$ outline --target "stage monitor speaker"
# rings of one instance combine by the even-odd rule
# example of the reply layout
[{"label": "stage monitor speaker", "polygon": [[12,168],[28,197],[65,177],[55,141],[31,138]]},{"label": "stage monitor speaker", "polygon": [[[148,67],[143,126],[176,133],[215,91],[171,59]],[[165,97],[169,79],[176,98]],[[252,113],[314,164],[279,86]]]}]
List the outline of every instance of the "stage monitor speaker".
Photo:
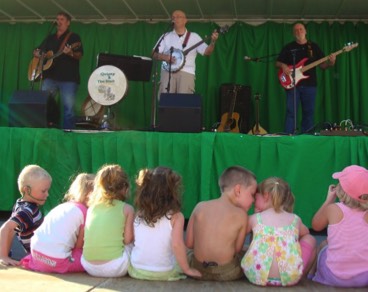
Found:
[{"label": "stage monitor speaker", "polygon": [[232,104],[232,100],[234,95],[233,93],[235,86],[239,89],[235,101],[234,112],[238,113],[240,117],[239,122],[239,128],[240,132],[245,133],[249,133],[247,132],[251,129],[250,120],[251,96],[251,87],[242,85],[234,84],[222,84],[220,88],[220,120],[224,113],[228,113]]},{"label": "stage monitor speaker", "polygon": [[167,132],[202,132],[202,119],[201,96],[194,94],[181,94],[163,93],[160,97],[158,113],[158,131]]},{"label": "stage monitor speaker", "polygon": [[48,127],[53,128],[57,128],[59,124],[60,113],[59,108],[54,98],[50,96],[49,92],[45,91],[38,91],[25,90],[21,91],[16,91],[9,102],[9,127],[23,127],[46,128]]}]

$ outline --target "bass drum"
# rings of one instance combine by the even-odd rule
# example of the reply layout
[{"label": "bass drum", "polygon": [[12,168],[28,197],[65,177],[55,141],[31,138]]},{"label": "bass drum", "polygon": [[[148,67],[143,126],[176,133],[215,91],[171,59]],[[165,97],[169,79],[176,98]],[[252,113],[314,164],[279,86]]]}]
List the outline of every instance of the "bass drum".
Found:
[{"label": "bass drum", "polygon": [[127,79],[124,73],[118,68],[114,66],[110,65],[104,65],[94,70],[89,79],[88,84],[88,91],[92,99],[97,103],[104,106],[109,106],[115,104],[121,100],[127,94],[128,88],[128,84]]}]

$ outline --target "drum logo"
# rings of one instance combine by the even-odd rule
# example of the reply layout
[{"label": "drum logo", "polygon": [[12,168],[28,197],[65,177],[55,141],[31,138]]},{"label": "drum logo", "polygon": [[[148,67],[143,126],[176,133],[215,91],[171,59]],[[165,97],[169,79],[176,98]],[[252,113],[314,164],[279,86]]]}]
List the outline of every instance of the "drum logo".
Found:
[{"label": "drum logo", "polygon": [[[98,92],[101,93],[106,101],[111,101],[115,100],[115,95],[112,91],[112,88],[107,85],[109,84],[114,85],[115,83],[115,79],[113,78],[115,75],[115,73],[111,72],[101,72],[100,75],[104,78],[108,78],[106,79],[100,79],[96,81],[99,83],[98,88]],[[100,84],[103,83],[105,84]]]}]

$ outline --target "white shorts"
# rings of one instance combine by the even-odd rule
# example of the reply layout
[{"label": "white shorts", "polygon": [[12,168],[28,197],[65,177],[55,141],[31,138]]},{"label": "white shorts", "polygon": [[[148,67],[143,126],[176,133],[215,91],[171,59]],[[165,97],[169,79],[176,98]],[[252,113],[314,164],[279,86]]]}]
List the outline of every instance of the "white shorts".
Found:
[{"label": "white shorts", "polygon": [[122,256],[116,259],[115,259],[103,264],[93,264],[85,260],[85,259],[82,254],[81,263],[82,265],[86,271],[86,272],[92,276],[99,277],[118,277],[125,276],[127,273],[129,265],[129,258],[128,253],[124,250]]}]

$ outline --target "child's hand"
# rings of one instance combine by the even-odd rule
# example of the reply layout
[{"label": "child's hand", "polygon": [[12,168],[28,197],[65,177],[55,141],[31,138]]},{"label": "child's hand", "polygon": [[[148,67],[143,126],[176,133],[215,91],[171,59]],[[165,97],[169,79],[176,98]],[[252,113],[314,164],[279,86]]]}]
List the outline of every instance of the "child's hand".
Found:
[{"label": "child's hand", "polygon": [[191,268],[188,269],[188,270],[184,272],[187,275],[194,278],[201,278],[202,276],[202,275],[198,270]]},{"label": "child's hand", "polygon": [[327,197],[326,198],[326,202],[329,203],[334,203],[336,199],[336,186],[334,185],[330,185],[328,189]]},{"label": "child's hand", "polygon": [[0,265],[5,266],[18,266],[20,265],[19,261],[13,260],[12,258],[8,257],[0,257]]}]

